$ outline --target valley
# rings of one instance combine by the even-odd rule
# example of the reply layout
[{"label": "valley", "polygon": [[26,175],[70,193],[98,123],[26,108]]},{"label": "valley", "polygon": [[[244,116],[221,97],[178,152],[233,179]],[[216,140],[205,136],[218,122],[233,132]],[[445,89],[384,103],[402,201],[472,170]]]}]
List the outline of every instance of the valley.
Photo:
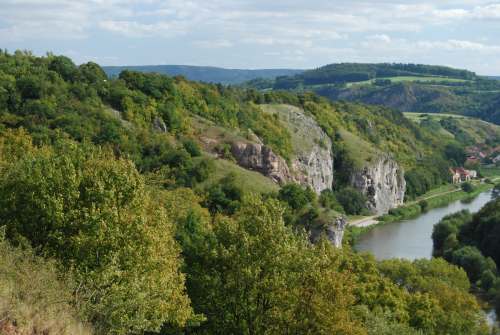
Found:
[{"label": "valley", "polygon": [[[275,325],[277,333],[289,326],[292,333],[302,333],[303,327],[314,329],[313,333],[377,334],[369,319],[391,332],[396,328],[413,335],[423,330],[419,323],[436,316],[419,314],[419,302],[424,293],[433,309],[442,311],[429,334],[439,334],[444,329],[466,329],[466,334],[479,334],[487,328],[480,306],[468,290],[464,271],[435,259],[394,266],[419,273],[421,287],[415,293],[401,286],[388,264],[363,255],[349,245],[399,221],[457,200],[486,192],[496,184],[499,172],[493,162],[500,139],[499,126],[465,115],[406,113],[384,106],[332,100],[312,92],[291,90],[261,90],[189,80],[183,77],[125,70],[110,78],[96,62],[75,65],[69,57],[50,55],[39,57],[21,51],[11,54],[2,50],[0,58],[0,222],[4,225],[0,249],[9,261],[1,264],[4,283],[42,271],[52,277],[65,270],[73,277],[56,279],[65,298],[59,305],[39,306],[39,302],[26,300],[27,286],[17,286],[11,307],[2,312],[14,321],[23,303],[38,309],[68,310],[66,317],[55,322],[47,317],[46,324],[74,324],[79,318],[91,325],[85,331],[99,334],[192,333],[256,333]],[[262,293],[274,308],[272,316],[265,307],[255,315],[244,312],[249,305],[259,310]],[[458,288],[442,280],[442,273],[451,273],[463,283]],[[472,73],[451,71],[460,83],[473,79]],[[440,294],[445,290],[465,303],[452,305]],[[450,185],[452,168],[462,172],[460,185]],[[50,297],[56,294],[38,280],[36,289]],[[301,298],[313,289],[315,297],[303,307]],[[237,321],[241,316],[256,323],[252,327]],[[21,323],[10,321],[0,327],[14,329]],[[415,78],[406,73],[397,78],[408,83]],[[0,291],[0,299],[10,299],[7,291]],[[426,273],[427,266],[435,267],[435,273]],[[378,221],[388,224],[365,227]],[[450,319],[449,308],[457,313]],[[450,71],[435,67],[431,71]],[[388,314],[377,313],[382,307]]]}]

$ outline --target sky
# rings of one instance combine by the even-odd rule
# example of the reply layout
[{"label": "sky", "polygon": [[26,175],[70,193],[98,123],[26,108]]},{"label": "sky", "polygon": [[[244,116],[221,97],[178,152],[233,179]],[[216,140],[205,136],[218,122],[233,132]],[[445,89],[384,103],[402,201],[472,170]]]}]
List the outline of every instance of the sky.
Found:
[{"label": "sky", "polygon": [[69,56],[78,64],[91,61],[104,65],[147,65],[170,64],[205,65],[233,68],[313,68],[330,63],[345,62],[390,62],[436,64],[468,69],[484,75],[500,75],[500,2],[474,0],[426,1],[376,0],[372,1],[318,0],[115,0],[0,0],[0,48],[12,51],[17,49],[30,50],[39,56],[49,52]]}]

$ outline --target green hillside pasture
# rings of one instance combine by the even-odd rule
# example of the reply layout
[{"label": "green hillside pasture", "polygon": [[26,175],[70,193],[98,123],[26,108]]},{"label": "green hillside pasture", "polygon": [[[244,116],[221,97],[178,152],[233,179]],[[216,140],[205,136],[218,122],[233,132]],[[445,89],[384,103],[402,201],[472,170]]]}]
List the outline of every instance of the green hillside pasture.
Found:
[{"label": "green hillside pasture", "polygon": [[[435,82],[441,84],[453,83],[468,82],[469,80],[455,78],[432,76],[397,76],[395,77],[384,77],[376,78],[364,81],[347,83],[346,86],[349,87],[356,85],[364,85],[373,84],[377,80],[389,80],[393,83],[406,82],[417,82],[430,83]],[[315,86],[321,86],[320,84]]]},{"label": "green hillside pasture", "polygon": [[276,192],[280,189],[279,185],[258,172],[247,170],[230,161],[222,159],[214,159],[215,167],[215,171],[210,175],[209,179],[198,185],[199,188],[203,188],[209,185],[216,183],[230,174],[234,175],[236,180],[236,184],[240,186],[246,193],[258,193],[262,194]]}]

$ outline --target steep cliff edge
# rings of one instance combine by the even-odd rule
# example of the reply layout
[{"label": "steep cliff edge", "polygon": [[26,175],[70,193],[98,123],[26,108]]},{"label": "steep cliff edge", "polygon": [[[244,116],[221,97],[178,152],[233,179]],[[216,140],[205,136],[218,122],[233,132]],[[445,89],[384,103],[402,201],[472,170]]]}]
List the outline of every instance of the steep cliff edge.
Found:
[{"label": "steep cliff edge", "polygon": [[373,163],[354,173],[351,178],[352,185],[363,193],[368,199],[367,205],[368,209],[378,214],[386,213],[390,209],[399,206],[403,204],[406,187],[403,168],[395,161],[387,155],[381,155]]},{"label": "steep cliff edge", "polygon": [[286,162],[283,158],[275,154],[269,147],[259,143],[255,143],[238,141],[239,142],[233,142],[231,146],[231,152],[239,165],[245,168],[252,170],[257,171],[270,178],[274,181],[280,184],[284,184],[293,180]]},{"label": "steep cliff edge", "polygon": [[308,185],[318,194],[323,190],[332,188],[333,180],[333,174],[332,143],[328,136],[312,117],[308,115],[300,108],[288,105],[261,105],[264,111],[278,116],[280,122],[288,128],[292,138],[293,156],[290,162],[290,171],[292,180],[303,185]]}]

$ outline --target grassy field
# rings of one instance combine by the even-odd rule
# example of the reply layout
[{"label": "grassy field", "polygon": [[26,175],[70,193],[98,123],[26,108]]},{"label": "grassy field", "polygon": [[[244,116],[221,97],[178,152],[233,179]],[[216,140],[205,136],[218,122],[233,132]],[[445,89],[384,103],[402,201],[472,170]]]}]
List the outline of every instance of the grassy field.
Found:
[{"label": "grassy field", "polygon": [[420,122],[423,117],[421,116],[429,116],[438,121],[442,119],[450,117],[454,118],[465,119],[470,119],[472,118],[466,116],[454,114],[438,113],[440,114],[434,113],[427,113],[407,112],[402,113],[409,119],[413,121]]},{"label": "grassy field", "polygon": [[348,152],[356,153],[357,154],[352,156],[356,168],[361,168],[365,166],[367,162],[371,162],[374,158],[378,156],[378,151],[374,148],[372,144],[355,135],[350,132],[344,130],[340,130],[340,134],[347,148]]},{"label": "grassy field", "polygon": [[500,179],[500,167],[493,167],[489,168],[485,167],[481,167],[480,170],[481,174],[486,178],[489,178],[495,181]]},{"label": "grassy field", "polygon": [[[383,77],[357,82],[351,82],[346,84],[347,88],[356,85],[366,85],[373,84],[377,80],[389,80],[393,83],[406,82],[423,82],[427,83],[431,82],[435,82],[444,84],[449,83],[466,82],[469,80],[462,79],[434,76],[424,76],[422,77],[418,76],[398,76],[394,77]],[[319,84],[315,86],[320,86]]]},{"label": "grassy field", "polygon": [[265,193],[276,192],[279,190],[279,186],[270,179],[257,172],[247,170],[230,161],[221,159],[217,159],[214,161],[216,166],[215,173],[212,174],[209,179],[197,187],[203,188],[206,186],[217,182],[229,174],[234,174],[238,185],[247,192],[252,193]]},{"label": "grassy field", "polygon": [[415,76],[397,76],[399,77],[377,78],[380,79],[387,79],[391,80],[392,83],[396,82],[411,81],[416,82],[414,81],[421,82],[442,82],[444,83],[449,82],[453,83],[458,82],[467,82],[468,80],[453,78],[446,77],[432,76],[423,77]]}]

